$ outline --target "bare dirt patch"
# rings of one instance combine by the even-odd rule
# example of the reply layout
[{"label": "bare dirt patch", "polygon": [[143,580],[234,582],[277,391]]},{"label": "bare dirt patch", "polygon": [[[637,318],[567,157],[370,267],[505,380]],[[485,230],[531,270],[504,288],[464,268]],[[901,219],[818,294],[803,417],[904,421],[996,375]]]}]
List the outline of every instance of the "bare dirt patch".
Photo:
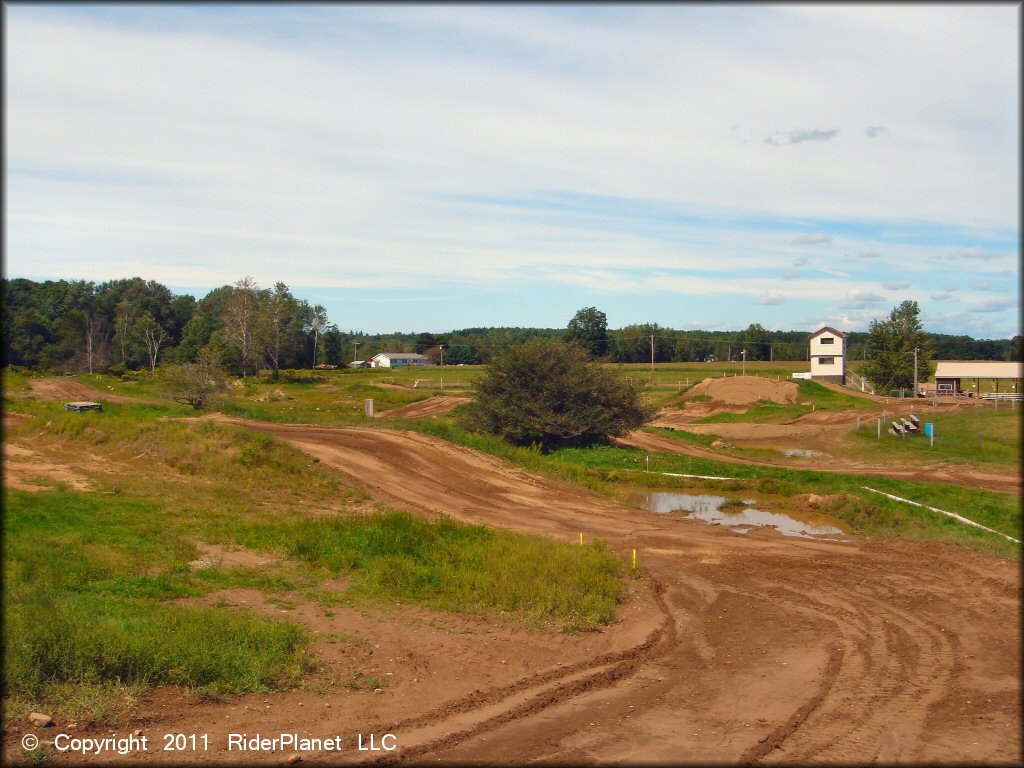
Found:
[{"label": "bare dirt patch", "polygon": [[215,567],[235,567],[260,568],[278,562],[281,558],[267,555],[240,547],[228,547],[218,544],[210,544],[203,542],[196,542],[196,547],[199,551],[201,556],[188,564],[191,571]]},{"label": "bare dirt patch", "polygon": [[66,485],[75,490],[92,490],[93,486],[89,479],[68,465],[50,461],[31,450],[18,445],[7,443],[3,449],[3,464],[4,486],[13,489],[35,492],[48,490],[61,485]]},{"label": "bare dirt patch", "polygon": [[686,426],[686,431],[696,434],[712,434],[731,439],[755,440],[825,434],[827,430],[826,426],[820,424],[809,424],[792,422],[787,424],[750,423],[690,424]]}]

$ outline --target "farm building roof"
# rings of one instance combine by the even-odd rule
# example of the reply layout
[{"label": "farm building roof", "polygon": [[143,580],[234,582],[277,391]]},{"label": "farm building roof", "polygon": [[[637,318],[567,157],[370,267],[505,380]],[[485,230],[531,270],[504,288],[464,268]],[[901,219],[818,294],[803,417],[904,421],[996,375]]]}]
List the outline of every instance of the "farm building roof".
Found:
[{"label": "farm building roof", "polygon": [[848,334],[828,326],[825,326],[814,333],[809,337],[812,339],[826,332],[829,332],[837,336],[842,338],[846,338]]},{"label": "farm building roof", "polygon": [[1018,362],[968,361],[937,362],[935,378],[974,378],[997,379],[1019,379],[1024,378],[1024,363]]},{"label": "farm building roof", "polygon": [[375,355],[373,359],[381,357],[386,357],[393,360],[404,359],[425,359],[423,355],[414,353],[395,353],[386,352]]}]

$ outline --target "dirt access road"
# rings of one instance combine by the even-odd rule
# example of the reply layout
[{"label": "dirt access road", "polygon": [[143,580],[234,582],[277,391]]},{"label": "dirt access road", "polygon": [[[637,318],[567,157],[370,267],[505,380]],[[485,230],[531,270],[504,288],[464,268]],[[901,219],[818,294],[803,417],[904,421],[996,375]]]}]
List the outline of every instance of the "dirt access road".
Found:
[{"label": "dirt access road", "polygon": [[[833,542],[788,539],[766,531],[740,535],[694,521],[659,515],[597,498],[576,487],[536,476],[493,458],[420,435],[390,431],[243,422],[319,458],[377,496],[396,505],[570,541],[600,537],[624,555],[636,547],[644,576],[616,626],[591,636],[552,638],[550,645],[567,661],[565,666],[530,669],[500,685],[460,696],[458,682],[435,686],[430,708],[396,719],[401,758],[418,761],[491,761],[844,762],[1020,761],[1020,576],[1017,564],[951,546],[901,541],[877,542],[854,538]],[[467,675],[489,663],[488,645],[461,647],[458,667]],[[305,762],[338,761],[338,755],[305,755]],[[584,646],[602,653],[580,657]],[[522,644],[528,658],[537,648]]]}]

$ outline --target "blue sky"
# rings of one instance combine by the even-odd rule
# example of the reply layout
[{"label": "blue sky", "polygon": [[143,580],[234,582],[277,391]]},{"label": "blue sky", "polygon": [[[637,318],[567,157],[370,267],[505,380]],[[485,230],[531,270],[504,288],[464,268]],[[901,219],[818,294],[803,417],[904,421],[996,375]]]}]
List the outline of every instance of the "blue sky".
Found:
[{"label": "blue sky", "polygon": [[859,331],[906,298],[919,301],[927,330],[1004,338],[1020,332],[1019,5],[322,5],[5,5],[5,274],[10,277],[105,280],[138,275],[198,296],[249,274],[265,287],[283,279],[296,295],[323,306],[342,329],[428,331],[499,325],[561,327],[584,305],[604,310],[612,327],[649,321],[677,328],[740,329],[756,321],[771,329],[813,330],[824,324]]}]

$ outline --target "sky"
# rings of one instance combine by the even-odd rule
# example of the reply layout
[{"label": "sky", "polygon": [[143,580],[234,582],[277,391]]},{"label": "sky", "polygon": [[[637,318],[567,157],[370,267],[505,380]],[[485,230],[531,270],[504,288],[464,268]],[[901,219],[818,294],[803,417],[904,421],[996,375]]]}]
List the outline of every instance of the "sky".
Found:
[{"label": "sky", "polygon": [[196,297],[250,275],[264,288],[283,280],[297,297],[322,305],[341,330],[431,332],[487,326],[562,327],[584,306],[603,310],[612,329],[647,321],[678,329],[739,330],[754,322],[774,330],[863,330],[906,298],[918,301],[926,331],[1000,339],[1020,333],[1020,13],[1019,4],[571,5],[4,4],[4,276],[106,281],[139,275]]}]

